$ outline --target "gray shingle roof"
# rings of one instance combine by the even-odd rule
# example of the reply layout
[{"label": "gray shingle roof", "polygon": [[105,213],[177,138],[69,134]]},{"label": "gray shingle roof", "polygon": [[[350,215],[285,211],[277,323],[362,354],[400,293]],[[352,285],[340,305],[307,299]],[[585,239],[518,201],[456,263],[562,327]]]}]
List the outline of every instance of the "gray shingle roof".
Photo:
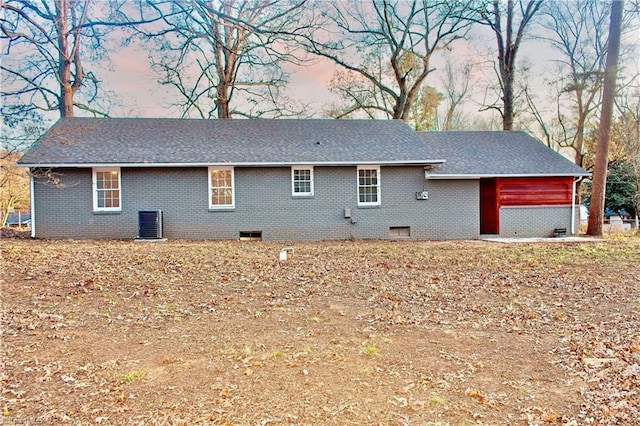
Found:
[{"label": "gray shingle roof", "polygon": [[116,165],[124,166],[213,165],[247,165],[336,164],[419,164],[423,165],[445,163],[431,171],[432,177],[562,175],[583,176],[587,173],[524,132],[415,132],[400,120],[340,120],[318,119],[256,120],[221,120],[134,118],[86,118],[74,117],[61,119],[35,143],[19,162],[22,166],[42,167]]},{"label": "gray shingle roof", "polygon": [[62,118],[22,157],[20,164],[30,166],[93,165],[168,165],[223,164],[271,165],[280,164],[350,164],[367,163],[426,164],[424,143],[410,127],[398,120],[339,120],[317,119],[265,120],[217,120],[122,118],[75,118]]},{"label": "gray shingle roof", "polygon": [[435,178],[474,176],[542,176],[546,175],[589,176],[587,172],[570,161],[560,154],[552,150],[536,139],[524,132],[518,131],[450,131],[448,132],[418,132],[418,135],[426,142],[427,156],[431,158],[443,158],[447,161],[440,167],[434,169],[429,173]]}]

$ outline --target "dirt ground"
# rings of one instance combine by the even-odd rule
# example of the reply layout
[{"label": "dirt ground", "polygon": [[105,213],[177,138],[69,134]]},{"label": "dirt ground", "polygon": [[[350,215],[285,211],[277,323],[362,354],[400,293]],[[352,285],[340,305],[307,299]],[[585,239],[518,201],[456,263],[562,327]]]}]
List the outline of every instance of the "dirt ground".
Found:
[{"label": "dirt ground", "polygon": [[467,425],[560,424],[631,425],[640,423],[640,238],[625,237],[598,242],[505,244],[486,242],[388,242],[378,241],[294,243],[286,261],[278,260],[282,243],[224,241],[220,242],[46,241],[10,238],[2,239],[0,425],[227,425]]}]

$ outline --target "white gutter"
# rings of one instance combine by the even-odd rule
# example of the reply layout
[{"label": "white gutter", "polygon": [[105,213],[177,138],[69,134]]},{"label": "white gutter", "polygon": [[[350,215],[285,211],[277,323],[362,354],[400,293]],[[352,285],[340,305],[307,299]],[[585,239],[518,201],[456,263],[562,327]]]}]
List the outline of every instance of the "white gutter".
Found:
[{"label": "white gutter", "polygon": [[573,180],[572,189],[572,194],[571,215],[571,235],[575,235],[576,234],[575,229],[575,223],[576,201],[576,185],[580,178],[577,178]]},{"label": "white gutter", "polygon": [[569,174],[548,173],[544,174],[428,174],[428,179],[441,180],[466,179],[496,178],[509,178],[532,177],[574,177],[579,176],[580,178],[588,176],[590,174],[577,174],[573,173]]},{"label": "white gutter", "polygon": [[575,224],[575,217],[576,201],[577,183],[584,179],[584,177],[588,176],[590,175],[585,175],[587,176],[580,176],[575,178],[573,183],[572,192],[572,206],[571,223],[571,227],[572,235],[576,235]]},{"label": "white gutter", "polygon": [[250,167],[284,167],[300,165],[331,166],[379,165],[417,165],[442,164],[446,160],[415,160],[405,161],[401,160],[389,161],[383,161],[378,160],[374,161],[326,161],[322,162],[312,161],[270,162],[214,162],[192,163],[45,163],[41,164],[27,163],[18,164],[19,166],[37,168],[54,168],[69,167],[80,168],[103,167],[198,167],[221,166]]},{"label": "white gutter", "polygon": [[35,184],[33,175],[30,173],[30,199],[31,221],[31,238],[35,238],[36,221],[35,218]]}]

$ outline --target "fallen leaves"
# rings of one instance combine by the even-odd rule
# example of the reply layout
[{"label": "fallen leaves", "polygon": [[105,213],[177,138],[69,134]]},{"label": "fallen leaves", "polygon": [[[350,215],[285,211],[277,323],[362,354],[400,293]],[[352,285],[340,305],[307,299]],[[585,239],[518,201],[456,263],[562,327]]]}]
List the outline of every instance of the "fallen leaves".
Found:
[{"label": "fallen leaves", "polygon": [[490,400],[484,395],[477,390],[473,389],[467,389],[465,393],[467,396],[472,398],[478,401],[479,403],[484,404],[490,406],[494,406],[495,404],[494,402]]},{"label": "fallen leaves", "polygon": [[281,243],[175,242],[147,245],[124,241],[88,242],[14,240],[2,249],[2,370],[0,374],[0,406],[8,420],[34,419],[39,425],[66,422],[106,424],[395,424],[399,423],[504,424],[631,424],[640,417],[640,324],[638,295],[640,240],[577,244],[528,244],[508,246],[477,242],[345,242],[295,243],[295,254],[283,262],[278,259]]}]

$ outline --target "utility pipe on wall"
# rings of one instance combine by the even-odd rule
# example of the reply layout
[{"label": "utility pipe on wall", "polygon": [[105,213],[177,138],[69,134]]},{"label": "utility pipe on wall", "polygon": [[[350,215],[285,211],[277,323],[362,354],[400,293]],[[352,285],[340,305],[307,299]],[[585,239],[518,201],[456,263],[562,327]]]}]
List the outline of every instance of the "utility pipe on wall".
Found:
[{"label": "utility pipe on wall", "polygon": [[31,221],[31,238],[35,238],[36,227],[35,202],[35,185],[34,176],[31,168],[29,168],[30,182],[30,199]]},{"label": "utility pipe on wall", "polygon": [[576,235],[575,225],[576,203],[576,192],[577,183],[581,181],[584,177],[579,177],[574,179],[572,187],[572,198],[571,219],[571,235]]}]

